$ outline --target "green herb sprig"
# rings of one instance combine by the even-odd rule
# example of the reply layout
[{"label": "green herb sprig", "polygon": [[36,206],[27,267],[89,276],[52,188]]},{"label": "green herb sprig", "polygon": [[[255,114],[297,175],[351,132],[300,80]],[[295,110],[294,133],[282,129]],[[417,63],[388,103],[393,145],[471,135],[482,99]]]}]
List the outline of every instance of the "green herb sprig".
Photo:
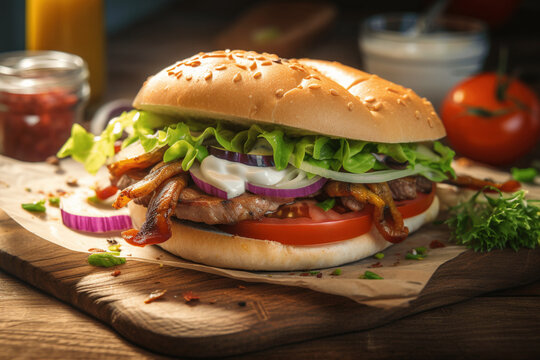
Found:
[{"label": "green herb sprig", "polygon": [[39,200],[41,201],[37,201],[30,203],[25,203],[21,204],[21,207],[25,210],[32,212],[45,212],[46,210],[45,204],[45,200]]},{"label": "green herb sprig", "polygon": [[513,167],[511,170],[512,176],[512,178],[518,181],[530,183],[534,183],[534,178],[538,175],[538,171],[537,169],[532,167],[530,168],[524,168],[522,169]]},{"label": "green herb sprig", "polygon": [[362,279],[377,280],[385,279],[383,277],[373,272],[369,271],[365,271],[365,273],[358,278]]},{"label": "green herb sprig", "polygon": [[94,253],[88,256],[88,262],[90,265],[102,267],[110,267],[118,265],[125,264],[126,263],[126,259],[122,257],[114,256],[120,253],[114,253],[103,252],[99,253]]},{"label": "green herb sprig", "polygon": [[[540,200],[525,200],[525,191],[521,190],[506,197],[497,189],[489,188],[498,192],[498,197],[489,197],[482,190],[478,192],[469,200],[450,209],[450,217],[445,222],[452,231],[451,236],[456,242],[474,250],[484,252],[496,249],[511,248],[515,250],[522,248],[528,248],[533,249],[539,245],[540,237],[540,208],[533,204]],[[479,199],[481,194],[483,198]]]}]

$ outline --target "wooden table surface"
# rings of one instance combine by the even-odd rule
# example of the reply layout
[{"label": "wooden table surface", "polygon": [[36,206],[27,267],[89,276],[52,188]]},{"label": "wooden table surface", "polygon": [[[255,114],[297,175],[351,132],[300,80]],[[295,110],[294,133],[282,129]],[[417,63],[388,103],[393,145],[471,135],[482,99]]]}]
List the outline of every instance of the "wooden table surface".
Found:
[{"label": "wooden table surface", "polygon": [[[529,285],[489,294],[456,304],[423,312],[375,329],[278,347],[241,357],[278,359],[289,358],[327,359],[332,358],[364,358],[368,359],[391,358],[478,358],[495,359],[540,358],[540,281]],[[49,359],[128,358],[166,358],[127,342],[107,326],[10,275],[0,271],[0,358],[11,359],[45,358]],[[108,66],[108,88],[104,101],[120,98],[132,98],[146,77],[167,65],[199,51],[212,50],[214,35],[230,21],[233,11],[222,6],[209,13],[200,5],[192,9],[176,6],[148,19],[109,39]],[[356,43],[357,23],[350,11],[317,45],[302,55],[337,60],[353,66],[361,65]],[[524,21],[513,21],[520,25],[511,32],[498,30],[493,41],[507,41],[516,49],[518,57],[522,54],[523,66],[539,75],[540,47],[538,43],[538,30],[531,32]],[[527,14],[526,8],[519,14],[527,19],[534,19],[535,14]],[[539,90],[538,76],[534,87]],[[517,65],[521,63],[514,58],[512,62]]]}]

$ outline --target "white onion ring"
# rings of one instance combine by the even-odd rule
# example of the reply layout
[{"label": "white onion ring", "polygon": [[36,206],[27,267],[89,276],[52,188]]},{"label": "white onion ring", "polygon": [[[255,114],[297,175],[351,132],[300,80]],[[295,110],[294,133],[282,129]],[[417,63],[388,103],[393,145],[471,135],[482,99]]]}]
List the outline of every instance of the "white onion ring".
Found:
[{"label": "white onion ring", "polygon": [[[323,187],[327,180],[317,176],[309,180],[305,176],[300,176],[297,174],[292,174],[292,176],[273,186],[262,186],[253,184],[246,182],[245,185],[246,190],[259,195],[275,197],[287,198],[304,197],[313,194]],[[218,197],[225,199],[229,199],[239,195],[238,193],[232,194],[211,184],[205,179],[203,174],[198,169],[198,167],[194,166],[190,170],[190,175],[197,186],[206,193]]]}]

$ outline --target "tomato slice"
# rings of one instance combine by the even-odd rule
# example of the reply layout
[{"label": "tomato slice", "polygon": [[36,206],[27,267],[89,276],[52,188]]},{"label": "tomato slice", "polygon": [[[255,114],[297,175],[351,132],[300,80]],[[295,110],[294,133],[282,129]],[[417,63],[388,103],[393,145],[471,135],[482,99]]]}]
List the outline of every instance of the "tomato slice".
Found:
[{"label": "tomato slice", "polygon": [[95,191],[96,197],[100,200],[105,200],[113,195],[118,191],[117,187],[113,185],[109,185],[109,186],[102,188],[96,188]]},{"label": "tomato slice", "polygon": [[404,219],[412,217],[417,215],[427,210],[433,201],[435,194],[435,185],[434,183],[431,192],[427,194],[425,193],[418,192],[416,198],[411,200],[404,200],[395,202],[398,209],[402,215]]},{"label": "tomato slice", "polygon": [[[372,226],[372,207],[368,204],[362,211],[340,214],[333,210],[325,211],[316,206],[316,202],[312,200],[301,201],[301,206],[308,206],[310,217],[283,218],[285,219],[266,217],[258,221],[250,220],[242,221],[236,224],[217,226],[222,230],[232,234],[255,239],[271,240],[288,245],[299,245],[303,246],[314,245],[336,242],[359,236],[368,232]],[[396,202],[398,209],[402,214],[404,218],[412,217],[421,213],[428,209],[435,197],[435,185],[429,194],[418,193],[416,199]]]}]

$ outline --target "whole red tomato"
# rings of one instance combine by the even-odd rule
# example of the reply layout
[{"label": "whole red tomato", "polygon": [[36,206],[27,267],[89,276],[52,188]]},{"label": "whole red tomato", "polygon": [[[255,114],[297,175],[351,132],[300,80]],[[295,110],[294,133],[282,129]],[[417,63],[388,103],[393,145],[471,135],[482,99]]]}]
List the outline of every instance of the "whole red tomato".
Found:
[{"label": "whole red tomato", "polygon": [[448,140],[457,153],[472,159],[495,165],[505,165],[510,164],[524,155],[534,147],[540,135],[540,106],[539,101],[534,92],[521,82],[512,78],[499,76],[495,73],[484,73],[469,78],[452,89],[446,97],[442,107],[441,116],[447,131]]}]

